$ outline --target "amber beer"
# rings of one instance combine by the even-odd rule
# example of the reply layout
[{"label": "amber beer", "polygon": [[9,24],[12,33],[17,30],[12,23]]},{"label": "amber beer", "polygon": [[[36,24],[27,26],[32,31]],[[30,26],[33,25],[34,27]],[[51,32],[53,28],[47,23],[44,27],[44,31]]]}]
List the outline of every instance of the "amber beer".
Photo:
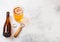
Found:
[{"label": "amber beer", "polygon": [[15,21],[19,23],[22,22],[23,16],[23,11],[21,7],[16,7],[16,9],[15,7],[13,11],[14,13],[14,19],[17,20]]},{"label": "amber beer", "polygon": [[7,17],[6,15],[6,19],[3,29],[3,36],[8,37],[12,36],[11,35],[11,28],[10,17],[10,12],[8,12],[6,13]]}]

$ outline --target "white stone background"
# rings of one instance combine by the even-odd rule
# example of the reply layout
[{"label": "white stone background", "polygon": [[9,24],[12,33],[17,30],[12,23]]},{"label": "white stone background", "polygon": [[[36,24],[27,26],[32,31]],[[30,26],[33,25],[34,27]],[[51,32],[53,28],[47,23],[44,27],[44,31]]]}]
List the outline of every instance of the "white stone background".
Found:
[{"label": "white stone background", "polygon": [[[0,42],[60,42],[60,0],[0,0]],[[15,21],[13,18],[13,8],[17,6],[22,6],[24,11],[24,16],[25,18],[29,18],[29,21],[30,23],[24,27],[22,31],[17,38],[9,37],[10,38],[5,38],[3,35],[3,28],[6,18],[6,12],[9,11],[10,13],[12,24],[12,25],[15,24],[18,26],[20,25],[16,22]],[[14,33],[17,29],[18,28],[12,28],[12,32]]]}]

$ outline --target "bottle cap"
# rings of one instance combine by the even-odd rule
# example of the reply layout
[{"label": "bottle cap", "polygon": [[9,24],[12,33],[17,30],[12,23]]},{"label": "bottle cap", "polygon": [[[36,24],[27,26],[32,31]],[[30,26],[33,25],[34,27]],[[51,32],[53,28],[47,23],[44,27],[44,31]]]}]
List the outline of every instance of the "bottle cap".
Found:
[{"label": "bottle cap", "polygon": [[7,16],[9,16],[10,12],[6,12]]}]

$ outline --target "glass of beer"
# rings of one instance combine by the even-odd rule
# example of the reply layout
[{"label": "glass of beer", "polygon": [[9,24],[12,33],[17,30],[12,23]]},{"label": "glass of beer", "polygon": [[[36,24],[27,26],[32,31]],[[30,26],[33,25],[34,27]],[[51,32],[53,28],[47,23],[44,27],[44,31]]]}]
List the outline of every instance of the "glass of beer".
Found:
[{"label": "glass of beer", "polygon": [[17,20],[15,21],[19,23],[22,22],[23,16],[24,18],[23,13],[23,9],[21,7],[18,7],[14,8],[13,12],[14,10],[14,19]]}]

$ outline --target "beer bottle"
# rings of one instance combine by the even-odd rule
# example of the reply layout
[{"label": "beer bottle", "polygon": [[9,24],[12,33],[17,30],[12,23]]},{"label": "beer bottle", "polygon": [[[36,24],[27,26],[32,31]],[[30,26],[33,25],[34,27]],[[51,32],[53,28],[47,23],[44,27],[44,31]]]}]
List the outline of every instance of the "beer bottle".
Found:
[{"label": "beer bottle", "polygon": [[3,36],[8,37],[12,36],[11,35],[11,28],[10,17],[10,12],[7,12],[6,15],[6,19],[3,29]]}]

